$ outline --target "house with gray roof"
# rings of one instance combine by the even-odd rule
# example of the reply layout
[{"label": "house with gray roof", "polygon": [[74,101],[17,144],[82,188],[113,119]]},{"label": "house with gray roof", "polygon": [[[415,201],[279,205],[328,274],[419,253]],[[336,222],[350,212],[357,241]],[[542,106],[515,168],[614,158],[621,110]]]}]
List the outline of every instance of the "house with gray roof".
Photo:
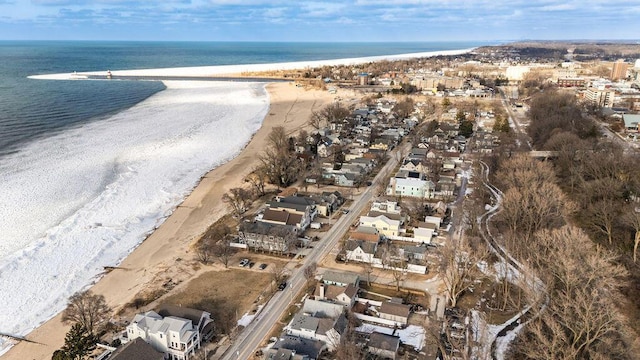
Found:
[{"label": "house with gray roof", "polygon": [[369,339],[367,345],[368,352],[376,356],[376,358],[391,359],[395,360],[400,343],[400,339],[399,337],[376,332],[370,333]]},{"label": "house with gray roof", "polygon": [[110,360],[129,360],[133,359],[140,360],[164,360],[165,358],[163,353],[156,350],[141,338],[137,338],[115,349],[108,358]]},{"label": "house with gray roof", "polygon": [[326,284],[341,286],[345,287],[351,284],[357,287],[359,284],[359,274],[354,274],[341,272],[331,271],[326,271],[322,277],[322,282]]},{"label": "house with gray roof", "polygon": [[373,263],[378,243],[364,240],[348,239],[345,243],[344,247],[345,253],[345,261],[355,261],[367,263]]},{"label": "house with gray roof", "polygon": [[312,339],[307,339],[290,335],[283,335],[278,340],[265,354],[265,360],[317,360],[325,347],[324,343],[318,340]]},{"label": "house with gray roof", "polygon": [[329,351],[333,351],[340,342],[341,335],[347,330],[348,321],[345,315],[342,305],[326,303],[330,305],[339,306],[335,310],[334,315],[331,315],[331,309],[324,312],[312,312],[308,310],[307,302],[315,302],[314,307],[323,302],[307,299],[302,310],[296,314],[285,330],[288,335],[308,339],[322,341]]},{"label": "house with gray roof", "polygon": [[238,236],[238,242],[247,246],[255,250],[283,253],[288,253],[293,247],[297,239],[298,229],[294,226],[274,224],[266,222],[260,222],[242,222],[239,227]]}]

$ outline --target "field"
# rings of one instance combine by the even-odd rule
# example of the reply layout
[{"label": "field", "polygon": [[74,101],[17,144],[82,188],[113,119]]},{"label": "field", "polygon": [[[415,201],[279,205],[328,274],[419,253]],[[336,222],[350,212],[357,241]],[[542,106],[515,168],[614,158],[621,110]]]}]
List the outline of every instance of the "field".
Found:
[{"label": "field", "polygon": [[240,269],[227,269],[229,270],[207,272],[191,280],[181,291],[166,298],[161,302],[195,308],[210,312],[216,322],[217,332],[227,333],[235,326],[235,322],[245,313],[253,311],[258,303],[262,303],[271,291],[272,274],[267,271],[255,271]]}]

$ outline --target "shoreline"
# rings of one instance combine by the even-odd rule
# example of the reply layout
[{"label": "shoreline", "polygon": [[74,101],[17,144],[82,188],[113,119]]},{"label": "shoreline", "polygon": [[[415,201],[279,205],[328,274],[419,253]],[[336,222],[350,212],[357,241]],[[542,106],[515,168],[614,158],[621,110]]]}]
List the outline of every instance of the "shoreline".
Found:
[{"label": "shoreline", "polygon": [[123,77],[164,77],[197,78],[215,77],[221,75],[234,75],[240,77],[245,73],[252,73],[269,71],[290,70],[328,66],[345,65],[352,65],[387,60],[391,61],[425,57],[444,56],[453,56],[468,53],[478,48],[476,47],[464,49],[435,51],[415,53],[397,54],[350,58],[273,63],[260,64],[224,65],[146,69],[128,70],[114,70],[92,71],[76,73],[65,73],[34,75],[27,76],[31,79],[48,80],[87,80],[93,76],[105,77],[109,72],[112,76]]},{"label": "shoreline", "polygon": [[[261,151],[272,128],[276,126],[284,126],[289,131],[295,131],[305,126],[311,110],[320,107],[334,99],[325,91],[300,89],[288,83],[270,83],[265,85],[269,102],[268,111],[260,127],[247,144],[234,158],[207,172],[193,189],[165,220],[143,241],[128,254],[117,266],[125,270],[115,270],[103,276],[89,288],[95,293],[104,295],[109,305],[116,311],[129,302],[139,293],[150,285],[156,277],[172,270],[178,261],[186,266],[193,262],[190,246],[211,224],[228,212],[225,205],[221,200],[223,194],[230,188],[242,186],[244,178],[255,164],[257,160],[255,155]],[[4,359],[50,359],[52,353],[63,345],[65,335],[69,327],[61,323],[61,315],[58,314],[31,331],[25,338],[33,342],[20,342],[14,345],[0,357]]]}]

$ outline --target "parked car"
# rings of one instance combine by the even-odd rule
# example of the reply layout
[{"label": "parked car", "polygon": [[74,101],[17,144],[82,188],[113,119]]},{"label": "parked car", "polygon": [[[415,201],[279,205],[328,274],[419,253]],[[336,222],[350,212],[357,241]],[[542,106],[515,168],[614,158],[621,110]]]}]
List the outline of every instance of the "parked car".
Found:
[{"label": "parked car", "polygon": [[264,270],[267,266],[267,264],[263,263],[259,266],[260,271],[261,270]]},{"label": "parked car", "polygon": [[252,268],[255,264],[255,262],[250,262],[248,265],[249,268]]},{"label": "parked car", "polygon": [[278,291],[279,290],[281,291],[285,289],[287,285],[286,281],[284,281],[280,283],[278,287]]},{"label": "parked car", "polygon": [[242,267],[244,267],[249,264],[250,260],[246,258],[245,258],[241,260],[239,264]]}]

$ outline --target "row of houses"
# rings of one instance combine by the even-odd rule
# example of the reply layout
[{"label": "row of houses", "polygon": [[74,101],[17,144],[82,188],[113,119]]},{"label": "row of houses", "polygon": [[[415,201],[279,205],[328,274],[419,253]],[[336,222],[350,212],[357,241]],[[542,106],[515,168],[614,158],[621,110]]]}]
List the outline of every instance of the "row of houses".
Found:
[{"label": "row of houses", "polygon": [[320,194],[312,194],[306,195],[298,194],[297,188],[288,188],[276,196],[273,200],[268,202],[265,209],[252,221],[244,221],[239,226],[237,243],[256,251],[271,252],[284,254],[290,252],[295,246],[299,238],[318,216],[329,216],[339,208],[345,201],[344,197],[338,192],[324,192]]},{"label": "row of houses", "polygon": [[458,169],[462,162],[462,158],[459,152],[430,150],[425,148],[416,147],[411,150],[404,160],[397,173],[390,180],[386,190],[386,195],[391,196],[416,198],[434,200],[451,200],[455,193],[457,188],[461,186],[462,177]]},{"label": "row of houses", "polygon": [[343,260],[347,262],[351,261],[371,264],[372,266],[386,269],[400,267],[405,271],[423,274],[427,272],[431,249],[430,244],[440,231],[446,231],[446,228],[442,228],[447,207],[441,202],[435,205],[436,213],[431,216],[426,216],[424,221],[414,222],[413,226],[408,226],[409,218],[394,201],[374,201],[368,214],[359,218],[357,229],[349,233],[349,237],[345,240],[341,256]]},{"label": "row of houses", "polygon": [[[406,326],[410,312],[410,307],[397,299],[392,302],[375,302],[359,297],[359,276],[355,274],[327,271],[317,285],[313,295],[305,299],[300,310],[287,325],[277,341],[264,351],[264,358],[268,360],[312,360],[319,359],[322,353],[334,351],[348,331],[355,331],[350,325],[347,312],[355,310],[360,312],[352,313],[359,319],[381,325],[400,328]],[[375,332],[370,334],[358,334],[362,346],[367,352],[380,358],[395,359],[401,342],[400,337]],[[365,315],[362,310],[363,307],[376,313],[371,315]]]}]

